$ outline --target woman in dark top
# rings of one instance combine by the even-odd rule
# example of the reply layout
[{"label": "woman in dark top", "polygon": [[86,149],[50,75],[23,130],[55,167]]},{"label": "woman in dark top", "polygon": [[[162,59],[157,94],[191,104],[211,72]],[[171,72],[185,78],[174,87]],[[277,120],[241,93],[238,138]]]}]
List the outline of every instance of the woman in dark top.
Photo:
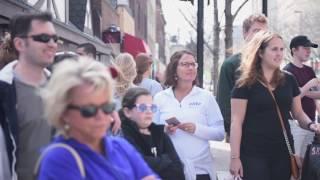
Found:
[{"label": "woman in dark top", "polygon": [[267,86],[271,89],[279,106],[284,123],[285,128],[288,134],[290,144],[293,148],[293,141],[288,122],[291,112],[295,119],[299,120],[300,126],[319,133],[319,126],[313,123],[303,111],[301,105],[300,92],[296,81],[293,76],[280,70],[280,64],[282,63],[284,51],[284,46],[282,38],[278,35],[270,32],[258,32],[244,50],[240,67],[241,75],[232,93],[231,106],[231,137],[230,141],[231,145],[231,153],[230,172],[235,176],[240,176],[245,180],[289,180],[291,172],[289,154],[285,141],[273,98],[269,92]]},{"label": "woman in dark top", "polygon": [[122,129],[124,137],[142,154],[145,160],[154,171],[159,174],[162,179],[169,180],[181,180],[185,179],[184,177],[183,168],[182,164],[179,158],[169,137],[165,134],[163,125],[157,125],[152,123],[153,113],[157,111],[157,106],[152,103],[152,97],[148,90],[138,87],[129,89],[127,93],[124,95],[122,103],[122,108],[120,111],[120,117],[122,121]]}]

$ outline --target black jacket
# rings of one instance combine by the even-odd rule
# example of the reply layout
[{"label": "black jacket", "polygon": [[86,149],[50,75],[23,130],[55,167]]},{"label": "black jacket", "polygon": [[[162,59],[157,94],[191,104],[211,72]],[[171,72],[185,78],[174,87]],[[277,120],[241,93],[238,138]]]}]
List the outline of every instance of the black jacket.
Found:
[{"label": "black jacket", "polygon": [[[5,138],[10,167],[15,167],[16,164],[12,164],[17,161],[16,160],[17,153],[17,149],[16,145],[18,141],[18,126],[17,121],[16,102],[17,104],[16,97],[16,91],[14,83],[13,84],[9,84],[5,82],[1,81],[0,82],[0,123],[3,129]],[[13,171],[15,170],[11,169],[11,173],[15,172]]]},{"label": "black jacket", "polygon": [[149,126],[149,131],[150,129],[153,144],[156,148],[156,157],[153,151],[152,153],[152,148],[149,143],[144,140],[143,135],[139,132],[138,127],[135,122],[125,117],[120,110],[120,117],[122,121],[122,131],[124,136],[143,156],[145,160],[152,169],[157,173],[158,173],[161,178],[165,180],[183,180],[185,179],[183,170],[183,166],[180,160],[170,139],[164,132],[164,125],[157,125],[153,123]]}]

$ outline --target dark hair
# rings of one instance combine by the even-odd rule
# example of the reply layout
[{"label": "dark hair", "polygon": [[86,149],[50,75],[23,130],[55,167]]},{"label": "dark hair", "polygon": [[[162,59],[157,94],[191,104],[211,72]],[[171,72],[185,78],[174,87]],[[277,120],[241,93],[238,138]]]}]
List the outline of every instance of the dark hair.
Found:
[{"label": "dark hair", "polygon": [[135,57],[136,65],[137,75],[133,82],[137,85],[140,84],[143,78],[143,74],[149,69],[152,63],[151,56],[145,53],[140,53]]},{"label": "dark hair", "polygon": [[11,37],[13,41],[15,37],[26,36],[27,36],[30,31],[32,21],[37,20],[45,22],[52,22],[52,16],[50,13],[46,12],[42,12],[40,13],[36,13],[20,14],[15,16],[11,19],[9,29],[10,27]]},{"label": "dark hair", "polygon": [[78,55],[73,52],[58,52],[57,54],[56,52],[53,63],[48,66],[47,69],[50,71],[52,71],[54,66],[58,63],[62,61],[67,59],[70,60],[78,60]]},{"label": "dark hair", "polygon": [[84,44],[80,44],[77,48],[77,49],[82,48],[84,49],[85,53],[90,54],[92,54],[94,58],[96,55],[96,48],[93,44],[89,43],[82,43]]},{"label": "dark hair", "polygon": [[132,109],[135,105],[135,103],[138,97],[144,95],[149,95],[151,96],[150,92],[147,89],[139,87],[133,87],[135,88],[130,88],[125,94],[122,100],[122,108],[126,107],[130,109]]},{"label": "dark hair", "polygon": [[31,25],[32,21],[36,20],[44,22],[52,22],[52,16],[50,13],[46,12],[43,12],[39,13],[29,13],[19,14],[11,18],[9,28],[10,29],[11,37],[10,46],[13,47],[14,54],[15,53],[18,57],[19,53],[13,44],[14,38],[18,37],[27,36],[31,29]]},{"label": "dark hair", "polygon": [[[177,79],[176,81],[177,73],[177,68],[179,61],[184,54],[188,54],[192,56],[196,59],[195,55],[190,51],[186,50],[176,51],[170,58],[170,61],[166,69],[166,79],[164,83],[165,86],[171,86],[175,87],[177,84]],[[197,76],[196,78],[193,82],[193,85],[197,84]]]}]

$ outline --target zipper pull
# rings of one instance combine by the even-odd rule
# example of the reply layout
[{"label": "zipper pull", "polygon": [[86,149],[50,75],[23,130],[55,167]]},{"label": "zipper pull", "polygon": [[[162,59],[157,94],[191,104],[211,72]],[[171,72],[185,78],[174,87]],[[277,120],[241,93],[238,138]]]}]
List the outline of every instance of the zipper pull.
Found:
[{"label": "zipper pull", "polygon": [[153,157],[157,157],[157,151],[156,147],[152,147],[151,149],[151,153],[155,156]]}]

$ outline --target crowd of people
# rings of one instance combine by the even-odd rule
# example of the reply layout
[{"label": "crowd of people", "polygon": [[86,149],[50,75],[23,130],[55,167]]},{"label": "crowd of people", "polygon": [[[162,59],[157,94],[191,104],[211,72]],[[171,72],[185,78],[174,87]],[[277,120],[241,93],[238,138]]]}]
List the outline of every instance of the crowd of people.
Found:
[{"label": "crowd of people", "polygon": [[165,80],[162,84],[150,78],[153,60],[151,54],[141,53],[134,57],[128,53],[121,53],[107,66],[95,60],[97,52],[93,44],[88,43],[80,44],[74,52],[56,52],[58,48],[58,37],[50,13],[30,13],[12,17],[9,31],[0,50],[0,179],[9,180],[102,179],[112,179],[123,180],[127,179],[204,180],[216,180],[215,163],[210,150],[209,140],[230,142],[230,171],[234,179],[255,180],[289,180],[292,174],[290,156],[295,152],[302,162],[306,148],[316,134],[320,134],[320,125],[316,124],[316,99],[320,98],[319,86],[320,82],[312,68],[304,64],[309,58],[311,49],[319,46],[302,34],[293,38],[290,44],[292,61],[281,70],[280,66],[283,62],[285,45],[281,35],[268,31],[267,18],[260,14],[250,15],[243,23],[243,32],[245,43],[242,51],[225,60],[221,67],[216,101],[212,93],[197,86],[198,64],[195,55],[187,50],[181,50],[172,54],[166,69]]}]

